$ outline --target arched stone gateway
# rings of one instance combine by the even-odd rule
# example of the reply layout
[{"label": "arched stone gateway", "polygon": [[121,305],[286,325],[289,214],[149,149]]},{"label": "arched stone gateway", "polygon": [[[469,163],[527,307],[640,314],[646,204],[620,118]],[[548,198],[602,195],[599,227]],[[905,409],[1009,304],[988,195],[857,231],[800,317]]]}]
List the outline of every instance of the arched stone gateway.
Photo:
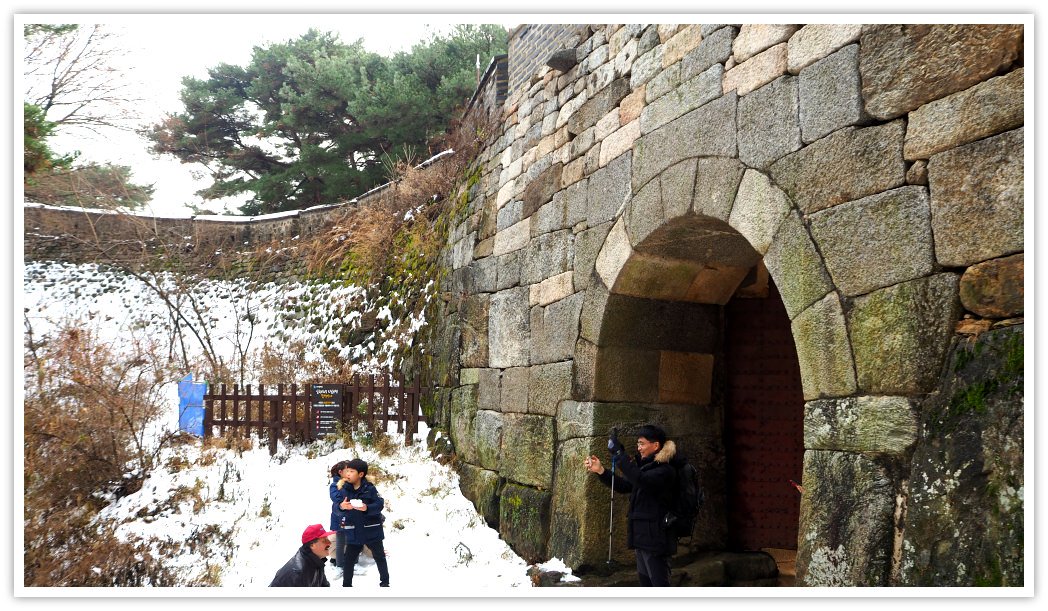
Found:
[{"label": "arched stone gateway", "polygon": [[[472,215],[452,232],[446,262],[452,272],[439,380],[445,387],[436,418],[447,426],[461,462],[462,489],[508,542],[529,561],[558,557],[575,568],[601,564],[608,556],[609,492],[581,469],[585,454],[606,455],[606,433],[651,421],[662,423],[703,472],[709,499],[688,550],[781,547],[796,548],[799,585],[956,585],[1021,583],[1022,403],[1022,302],[1004,287],[1021,285],[1023,144],[1021,26],[625,26],[582,28],[577,39],[578,65],[564,72],[541,69],[528,90],[510,94],[503,130],[485,154],[482,180],[470,194]],[[779,340],[757,347],[772,359],[743,372],[748,326],[738,313],[759,318]],[[746,385],[772,385],[754,425],[744,424]],[[613,529],[612,554],[626,561],[624,520]],[[758,532],[754,519],[790,515],[774,532]],[[771,462],[784,465],[757,483]],[[952,522],[973,527],[955,536]]]}]

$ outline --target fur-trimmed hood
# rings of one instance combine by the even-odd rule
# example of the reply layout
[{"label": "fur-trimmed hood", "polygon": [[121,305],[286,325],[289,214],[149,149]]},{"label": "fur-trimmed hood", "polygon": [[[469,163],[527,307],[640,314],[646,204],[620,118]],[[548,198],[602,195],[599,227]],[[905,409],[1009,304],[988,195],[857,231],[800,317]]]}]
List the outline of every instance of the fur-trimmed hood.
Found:
[{"label": "fur-trimmed hood", "polygon": [[655,462],[668,464],[676,455],[676,447],[674,441],[668,439],[663,446],[657,453],[654,458]]}]

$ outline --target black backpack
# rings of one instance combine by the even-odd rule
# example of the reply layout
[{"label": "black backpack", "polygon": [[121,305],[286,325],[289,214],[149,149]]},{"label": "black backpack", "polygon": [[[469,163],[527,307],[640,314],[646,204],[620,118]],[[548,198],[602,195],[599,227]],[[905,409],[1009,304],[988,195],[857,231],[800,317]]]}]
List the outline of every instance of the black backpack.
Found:
[{"label": "black backpack", "polygon": [[705,498],[704,490],[700,484],[698,470],[686,460],[682,460],[674,465],[677,479],[674,493],[669,502],[669,511],[663,519],[663,527],[676,537],[690,537],[695,526],[695,522],[699,508],[703,505]]}]

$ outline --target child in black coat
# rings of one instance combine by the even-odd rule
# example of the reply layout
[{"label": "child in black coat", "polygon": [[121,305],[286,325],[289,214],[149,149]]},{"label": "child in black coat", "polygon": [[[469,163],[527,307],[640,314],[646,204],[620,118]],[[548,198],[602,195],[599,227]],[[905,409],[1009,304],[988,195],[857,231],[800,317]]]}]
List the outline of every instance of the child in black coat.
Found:
[{"label": "child in black coat", "polygon": [[389,587],[389,575],[383,544],[384,534],[382,525],[384,501],[373,484],[366,479],[368,464],[357,457],[353,460],[341,462],[332,467],[332,480],[329,491],[332,502],[332,528],[336,530],[336,563],[343,568],[343,587],[352,587],[353,569],[365,544],[369,548],[379,571],[381,587]]}]

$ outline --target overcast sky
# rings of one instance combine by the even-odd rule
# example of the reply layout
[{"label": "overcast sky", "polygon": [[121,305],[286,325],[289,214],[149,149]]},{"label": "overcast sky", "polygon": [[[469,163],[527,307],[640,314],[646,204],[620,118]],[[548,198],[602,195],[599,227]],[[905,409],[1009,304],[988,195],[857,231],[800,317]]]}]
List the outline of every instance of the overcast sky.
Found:
[{"label": "overcast sky", "polygon": [[[207,78],[207,69],[223,63],[245,66],[250,60],[252,48],[298,38],[311,27],[336,33],[347,43],[363,37],[366,49],[386,55],[406,50],[434,33],[446,31],[456,23],[485,21],[466,15],[428,15],[199,15],[99,15],[74,17],[57,15],[42,17],[19,15],[20,23],[53,22],[106,23],[120,33],[119,44],[129,52],[125,59],[124,77],[137,84],[137,91],[147,100],[141,105],[142,123],[156,123],[166,113],[182,111],[179,99],[182,77]],[[79,149],[83,161],[110,162],[131,166],[136,184],[154,184],[155,192],[150,208],[156,215],[180,215],[192,213],[184,204],[191,202],[221,212],[221,205],[201,200],[194,192],[208,185],[210,181],[193,179],[203,168],[197,164],[182,164],[173,157],[156,158],[147,153],[148,142],[133,133],[112,129],[97,135],[84,131],[56,135],[52,142],[56,152],[69,153]],[[230,211],[235,213],[236,203],[230,203]]]}]

